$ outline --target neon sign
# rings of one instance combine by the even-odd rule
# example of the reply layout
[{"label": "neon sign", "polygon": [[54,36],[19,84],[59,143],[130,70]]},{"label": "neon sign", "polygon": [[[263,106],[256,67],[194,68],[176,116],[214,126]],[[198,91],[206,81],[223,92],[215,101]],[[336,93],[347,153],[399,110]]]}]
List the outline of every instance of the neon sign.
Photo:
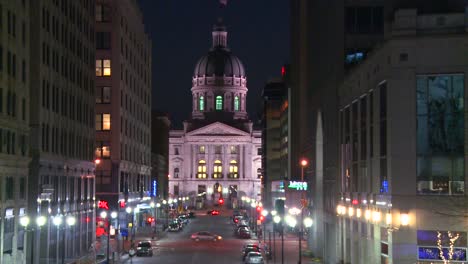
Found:
[{"label": "neon sign", "polygon": [[288,187],[289,188],[299,190],[307,190],[307,182],[291,181],[290,180]]},{"label": "neon sign", "polygon": [[155,197],[157,196],[157,182],[158,181],[154,180],[152,182],[152,196]]},{"label": "neon sign", "polygon": [[109,206],[107,201],[101,200],[98,202],[98,208],[103,209],[109,210]]}]

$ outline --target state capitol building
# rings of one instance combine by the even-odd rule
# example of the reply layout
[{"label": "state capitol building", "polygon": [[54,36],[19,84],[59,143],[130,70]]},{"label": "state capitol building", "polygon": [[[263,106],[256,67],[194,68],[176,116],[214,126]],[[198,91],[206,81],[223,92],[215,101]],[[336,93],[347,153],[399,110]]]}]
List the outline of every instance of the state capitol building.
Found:
[{"label": "state capitol building", "polygon": [[212,29],[213,45],[207,54],[200,58],[196,64],[192,80],[192,111],[191,118],[183,122],[183,130],[171,130],[169,140],[169,195],[173,198],[189,196],[192,205],[201,208],[217,204],[220,198],[224,199],[226,205],[236,208],[243,195],[259,200],[261,196],[261,130],[253,130],[253,125],[248,116],[246,107],[247,87],[247,78],[242,62],[235,56],[231,52],[227,45],[227,30],[220,20]]}]

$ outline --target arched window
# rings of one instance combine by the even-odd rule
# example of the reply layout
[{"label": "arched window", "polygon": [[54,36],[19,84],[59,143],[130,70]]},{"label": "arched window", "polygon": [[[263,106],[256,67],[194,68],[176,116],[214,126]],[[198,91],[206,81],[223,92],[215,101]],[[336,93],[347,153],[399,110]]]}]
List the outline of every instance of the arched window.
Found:
[{"label": "arched window", "polygon": [[204,111],[204,97],[202,96],[200,96],[199,101],[199,111]]},{"label": "arched window", "polygon": [[204,160],[200,160],[198,163],[198,167],[197,174],[196,178],[203,179],[207,178],[206,177],[206,161]]},{"label": "arched window", "polygon": [[223,106],[223,100],[222,96],[216,96],[216,110],[222,110]]},{"label": "arched window", "polygon": [[239,111],[239,98],[240,97],[236,96],[234,98],[234,111]]},{"label": "arched window", "polygon": [[174,168],[174,178],[179,178],[179,168]]},{"label": "arched window", "polygon": [[235,179],[239,178],[238,177],[238,168],[237,161],[233,160],[231,160],[230,163],[229,167],[229,171],[228,178]]},{"label": "arched window", "polygon": [[223,178],[222,171],[222,164],[220,160],[215,160],[214,165],[214,172],[212,177],[215,178]]}]

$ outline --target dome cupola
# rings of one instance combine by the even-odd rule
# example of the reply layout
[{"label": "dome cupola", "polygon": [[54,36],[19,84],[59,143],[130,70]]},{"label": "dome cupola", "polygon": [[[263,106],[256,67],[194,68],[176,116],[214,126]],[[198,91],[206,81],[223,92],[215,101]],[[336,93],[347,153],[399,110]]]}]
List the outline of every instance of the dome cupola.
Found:
[{"label": "dome cupola", "polygon": [[239,58],[233,54],[227,46],[227,30],[220,18],[217,23],[213,26],[212,37],[212,46],[206,55],[202,56],[196,63],[192,80],[192,87],[193,105],[192,118],[197,119],[204,119],[208,116],[213,117],[213,116],[226,118],[228,116],[235,119],[247,119],[246,105],[247,83],[246,75],[244,67]]}]

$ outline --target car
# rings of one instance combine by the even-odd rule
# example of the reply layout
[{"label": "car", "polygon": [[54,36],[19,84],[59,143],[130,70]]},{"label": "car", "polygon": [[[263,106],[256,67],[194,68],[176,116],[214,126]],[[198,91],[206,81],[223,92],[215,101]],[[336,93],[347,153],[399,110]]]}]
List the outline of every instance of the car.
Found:
[{"label": "car", "polygon": [[195,218],[196,216],[194,212],[190,212],[188,215],[188,218]]},{"label": "car", "polygon": [[263,264],[264,262],[262,254],[259,252],[255,252],[251,251],[253,252],[249,252],[245,258],[245,262],[243,263],[250,264]]},{"label": "car", "polygon": [[243,253],[242,260],[245,261],[247,257],[250,252],[254,252],[261,253],[259,247],[246,247],[243,251]]},{"label": "car", "polygon": [[149,256],[153,256],[153,252],[152,245],[150,241],[140,241],[137,246],[136,255],[138,256],[142,256],[144,255]]},{"label": "car", "polygon": [[171,222],[168,227],[168,231],[171,232],[177,232],[181,230],[181,227],[179,223],[177,222]]},{"label": "car", "polygon": [[191,235],[191,239],[195,241],[206,240],[217,241],[222,239],[222,237],[218,235],[211,233],[207,231],[199,231],[201,232],[197,232]]},{"label": "car", "polygon": [[245,244],[242,249],[242,254],[244,254],[247,248],[257,248],[260,252],[260,246],[258,244],[252,243],[248,243],[250,244]]},{"label": "car", "polygon": [[220,212],[218,210],[213,210],[211,213],[211,215],[215,216],[213,215],[219,215]]},{"label": "car", "polygon": [[238,235],[241,238],[245,238],[249,239],[251,238],[251,234],[249,229],[245,228],[241,228],[240,230],[239,228]]},{"label": "car", "polygon": [[207,213],[207,215],[211,215],[214,210],[208,210]]}]

